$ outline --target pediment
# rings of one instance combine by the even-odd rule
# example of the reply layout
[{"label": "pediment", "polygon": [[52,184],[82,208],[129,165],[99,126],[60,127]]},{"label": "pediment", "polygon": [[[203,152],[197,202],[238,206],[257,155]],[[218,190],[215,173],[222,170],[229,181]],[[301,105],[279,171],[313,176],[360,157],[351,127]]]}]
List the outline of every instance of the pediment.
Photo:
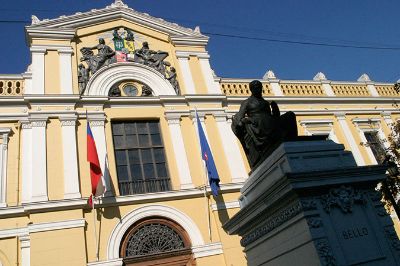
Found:
[{"label": "pediment", "polygon": [[208,41],[208,37],[203,35],[199,32],[164,20],[160,18],[153,17],[146,13],[139,12],[129,7],[119,0],[117,0],[112,4],[102,9],[93,9],[87,12],[78,12],[72,15],[66,16],[61,16],[57,18],[40,20],[33,16],[32,25],[26,27],[27,34],[30,36],[40,33],[53,33],[58,32],[59,34],[65,32],[71,33],[72,32],[95,25],[106,23],[111,21],[122,20],[144,26],[166,34],[171,37],[177,36],[204,40],[206,42]]}]

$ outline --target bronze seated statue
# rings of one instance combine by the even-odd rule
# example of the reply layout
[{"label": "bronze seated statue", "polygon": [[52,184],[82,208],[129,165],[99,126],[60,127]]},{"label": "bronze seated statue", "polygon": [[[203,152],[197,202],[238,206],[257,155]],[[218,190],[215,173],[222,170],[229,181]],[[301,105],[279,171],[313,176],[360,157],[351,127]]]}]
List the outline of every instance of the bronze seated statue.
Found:
[{"label": "bronze seated statue", "polygon": [[239,112],[233,116],[232,129],[234,133],[240,141],[243,147],[252,170],[256,168],[264,159],[284,141],[292,141],[296,140],[298,136],[296,118],[294,113],[290,111],[281,116],[278,106],[274,101],[270,103],[262,98],[262,82],[255,80],[249,83],[251,96],[241,103]]}]

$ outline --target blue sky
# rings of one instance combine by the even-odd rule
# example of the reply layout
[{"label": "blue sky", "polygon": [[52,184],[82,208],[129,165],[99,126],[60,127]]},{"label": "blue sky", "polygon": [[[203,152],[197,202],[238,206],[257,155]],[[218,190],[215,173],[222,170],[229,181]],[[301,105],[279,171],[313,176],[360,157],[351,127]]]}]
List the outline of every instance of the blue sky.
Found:
[{"label": "blue sky", "polygon": [[[347,80],[354,81],[363,73],[367,73],[374,81],[394,82],[400,78],[400,42],[399,19],[400,1],[392,0],[381,1],[373,0],[338,0],[334,1],[324,0],[258,0],[250,1],[228,0],[204,0],[200,1],[180,0],[123,0],[126,4],[138,11],[192,28],[199,24],[202,32],[211,37],[207,48],[211,56],[211,65],[218,76],[241,78],[261,78],[267,70],[272,69],[279,79],[312,79],[317,72],[322,71],[330,80]],[[19,0],[7,1],[3,0],[0,9],[0,21],[12,20],[29,21],[32,13],[41,19],[87,11],[94,8],[101,9],[115,0]],[[3,40],[1,50],[0,73],[23,73],[30,62],[29,50],[25,42],[24,23],[0,23],[0,33]],[[389,47],[395,49],[361,49],[287,43],[288,42],[314,43],[345,46]],[[242,36],[242,38],[217,36],[219,35]],[[286,42],[264,41],[259,39],[279,40]]]}]

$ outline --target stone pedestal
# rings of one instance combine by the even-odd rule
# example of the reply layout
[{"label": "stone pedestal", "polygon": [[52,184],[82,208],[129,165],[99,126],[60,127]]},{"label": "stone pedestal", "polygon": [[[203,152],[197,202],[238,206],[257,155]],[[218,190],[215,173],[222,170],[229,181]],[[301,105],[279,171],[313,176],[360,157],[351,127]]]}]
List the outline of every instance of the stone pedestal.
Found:
[{"label": "stone pedestal", "polygon": [[380,166],[371,166],[357,167],[352,154],[344,150],[344,146],[330,141],[305,141],[303,142],[287,142],[280,145],[249,177],[241,190],[240,204],[242,209],[223,226],[229,234],[239,234],[242,238],[241,243],[244,248],[249,265],[387,265],[400,265],[400,242],[395,232],[391,218],[385,211],[380,201],[381,195],[375,189],[377,185],[385,176],[385,168]]}]

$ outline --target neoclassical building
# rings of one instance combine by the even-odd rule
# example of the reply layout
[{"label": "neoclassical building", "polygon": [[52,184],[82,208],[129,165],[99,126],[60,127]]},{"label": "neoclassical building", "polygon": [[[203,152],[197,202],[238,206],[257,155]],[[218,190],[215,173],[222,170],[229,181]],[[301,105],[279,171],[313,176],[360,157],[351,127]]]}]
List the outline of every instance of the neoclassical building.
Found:
[{"label": "neoclassical building", "polygon": [[[120,0],[104,8],[51,19],[40,20],[32,15],[32,24],[25,29],[32,62],[25,73],[0,76],[0,265],[69,265],[190,265],[247,265],[238,236],[229,236],[221,226],[239,210],[238,196],[250,170],[244,152],[230,128],[232,116],[238,111],[240,104],[249,94],[248,79],[225,78],[217,77],[211,68],[207,45],[209,38],[196,29],[185,28],[130,8]],[[262,79],[265,99],[277,101],[282,112],[290,110],[296,113],[300,135],[323,135],[351,150],[359,166],[377,163],[374,145],[364,145],[389,136],[391,123],[400,118],[400,110],[392,104],[400,99],[392,84],[371,81],[365,73],[356,81],[329,81],[322,72],[310,80],[281,80],[270,70]],[[86,123],[91,125],[107,190],[105,196],[97,201],[93,210],[86,204],[91,192],[90,177],[86,146]],[[220,178],[220,196],[213,197],[208,186],[204,194],[205,177],[195,119],[196,109],[213,153]],[[399,219],[393,215],[394,223]]]}]

